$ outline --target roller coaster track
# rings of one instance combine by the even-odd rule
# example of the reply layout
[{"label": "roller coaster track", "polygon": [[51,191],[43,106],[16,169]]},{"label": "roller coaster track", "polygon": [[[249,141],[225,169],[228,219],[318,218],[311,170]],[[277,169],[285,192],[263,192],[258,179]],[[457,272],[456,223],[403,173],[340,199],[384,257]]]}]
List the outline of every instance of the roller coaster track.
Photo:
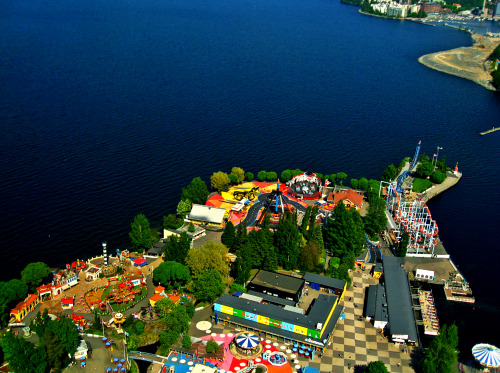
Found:
[{"label": "roller coaster track", "polygon": [[388,208],[392,208],[392,212],[395,220],[398,223],[400,230],[404,230],[409,236],[410,240],[408,246],[413,254],[434,253],[434,248],[437,242],[435,238],[438,233],[438,228],[436,223],[432,218],[431,214],[426,204],[421,200],[410,202],[403,201],[401,195],[404,192],[402,187],[406,178],[413,170],[417,164],[419,155],[421,142],[420,141],[416,148],[415,154],[408,170],[401,173],[395,182],[389,184],[385,193],[387,196],[387,204]]}]

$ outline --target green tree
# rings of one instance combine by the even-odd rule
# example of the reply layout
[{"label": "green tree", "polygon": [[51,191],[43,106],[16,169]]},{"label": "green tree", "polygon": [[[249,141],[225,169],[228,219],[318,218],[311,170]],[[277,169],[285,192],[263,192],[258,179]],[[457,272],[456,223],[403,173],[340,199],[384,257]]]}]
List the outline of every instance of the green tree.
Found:
[{"label": "green tree", "polygon": [[292,216],[285,216],[280,220],[274,236],[274,248],[275,246],[279,265],[283,266],[286,269],[292,269],[296,266],[300,250],[299,245],[300,233],[296,223],[296,219]]},{"label": "green tree", "polygon": [[336,183],[337,175],[336,173],[333,173],[329,175],[328,178],[332,183],[333,184],[335,184]]},{"label": "green tree", "polygon": [[235,228],[232,222],[228,221],[224,230],[224,231],[221,236],[221,242],[226,246],[232,251],[234,248],[234,244],[236,232]]},{"label": "green tree", "polygon": [[348,175],[347,174],[343,172],[340,172],[336,174],[336,179],[340,181],[340,185],[343,185],[343,180],[345,180],[346,179]]},{"label": "green tree", "polygon": [[264,171],[259,171],[257,175],[257,179],[262,182],[266,180],[267,174],[267,172],[263,170]]},{"label": "green tree", "polygon": [[347,210],[342,201],[340,201],[335,207],[333,211],[333,218],[327,218],[327,224],[324,228],[324,240],[325,244],[331,251],[334,256],[341,257],[350,251],[355,255],[359,255],[363,249],[365,240],[362,221],[360,222],[359,214],[355,209]]},{"label": "green tree", "polygon": [[37,287],[43,284],[43,282],[47,281],[48,277],[50,273],[50,269],[45,263],[41,262],[35,262],[29,264],[22,270],[21,275],[21,280],[25,282],[28,286],[31,291],[35,291]]},{"label": "green tree", "polygon": [[228,176],[231,184],[237,184],[237,180],[238,180],[237,176],[232,174],[229,174]]},{"label": "green tree", "polygon": [[245,175],[245,179],[248,181],[252,181],[254,178],[254,174],[250,172],[246,172]]},{"label": "green tree", "polygon": [[6,361],[9,363],[9,370],[19,373],[45,373],[48,367],[46,351],[44,347],[35,348],[33,344],[19,337],[17,337],[11,332],[7,332],[2,335],[0,342]]},{"label": "green tree", "polygon": [[28,292],[28,285],[24,282],[18,279],[13,279],[7,282],[0,282],[0,324],[4,326],[8,323],[9,317],[10,309],[14,307],[16,303],[23,299],[27,296]]},{"label": "green tree", "polygon": [[220,171],[218,172],[213,173],[210,179],[212,188],[217,190],[219,193],[224,190],[226,189],[226,188],[230,183],[230,179],[227,173],[225,173]]},{"label": "green tree", "polygon": [[180,200],[177,206],[176,212],[179,217],[183,219],[185,218],[187,214],[189,214],[192,208],[192,202],[189,200],[190,199]]},{"label": "green tree", "polygon": [[204,205],[208,197],[209,193],[206,183],[199,177],[195,177],[191,182],[186,188],[182,188],[181,200],[190,200],[192,203]]},{"label": "green tree", "polygon": [[248,280],[250,276],[250,271],[252,267],[252,263],[250,261],[250,255],[247,248],[243,247],[236,252],[237,258],[231,267],[231,275],[235,280],[236,284],[244,285]]},{"label": "green tree", "polygon": [[359,181],[358,185],[360,189],[366,191],[368,187],[368,180],[365,178],[363,177],[359,179]]},{"label": "green tree", "polygon": [[171,299],[167,297],[168,298],[163,298],[159,300],[156,302],[154,307],[156,312],[158,312],[159,315],[161,319],[165,319],[175,307],[175,305]]},{"label": "green tree", "polygon": [[237,181],[235,181],[239,184],[243,182],[245,175],[245,173],[243,169],[238,167],[233,167],[231,171],[231,174],[236,176],[237,177]]},{"label": "green tree", "polygon": [[307,229],[309,225],[309,220],[311,213],[312,207],[310,206],[308,206],[304,214],[301,224],[300,231],[304,237],[306,235]]},{"label": "green tree", "polygon": [[433,339],[425,353],[422,363],[422,372],[425,373],[437,372],[442,373],[455,373],[458,362],[458,353],[457,349],[458,343],[458,332],[457,328],[454,324],[450,326],[444,324],[438,336]]},{"label": "green tree", "polygon": [[350,179],[350,184],[353,189],[358,189],[359,181],[356,179]]},{"label": "green tree", "polygon": [[291,171],[287,169],[287,170],[282,171],[280,177],[281,175],[281,181],[286,183],[287,182],[290,180],[291,180],[292,176]]},{"label": "green tree", "polygon": [[193,233],[195,232],[195,227],[193,223],[191,221],[188,227],[188,232]]},{"label": "green tree", "polygon": [[206,351],[209,353],[213,353],[218,351],[219,350],[219,346],[216,341],[212,338],[207,342],[206,349]]},{"label": "green tree", "polygon": [[243,222],[238,225],[236,229],[236,233],[234,241],[234,248],[232,248],[236,251],[240,249],[244,244],[246,242],[247,236],[247,229],[246,225]]},{"label": "green tree", "polygon": [[185,259],[189,250],[191,246],[191,239],[186,232],[182,232],[179,236],[172,235],[165,243],[164,258],[165,261],[174,261],[185,265]]},{"label": "green tree", "polygon": [[164,229],[177,229],[177,218],[175,214],[168,214],[168,215],[163,217],[163,225]]},{"label": "green tree", "polygon": [[382,180],[387,181],[391,181],[395,180],[398,174],[398,172],[394,164],[389,164],[384,171],[382,176]]},{"label": "green tree", "polygon": [[277,174],[276,172],[267,172],[266,175],[266,180],[269,181],[274,181],[278,179]]},{"label": "green tree", "polygon": [[194,281],[194,294],[197,300],[202,301],[207,301],[211,303],[219,296],[222,294],[225,289],[225,285],[222,278],[221,274],[215,269],[207,269],[200,274]]},{"label": "green tree", "polygon": [[382,361],[371,361],[367,366],[366,372],[369,373],[388,373],[388,371],[385,365]]},{"label": "green tree", "polygon": [[41,345],[45,348],[47,356],[47,362],[49,367],[55,369],[55,371],[60,371],[62,367],[61,365],[64,358],[65,350],[59,339],[50,329],[46,329],[43,337],[41,340]]},{"label": "green tree", "polygon": [[226,254],[228,253],[228,249],[223,243],[216,243],[212,241],[208,241],[205,245],[199,248],[190,249],[186,258],[186,264],[190,269],[193,276],[196,277],[200,275],[205,269],[214,269],[218,271],[225,280],[229,271],[229,263]]},{"label": "green tree", "polygon": [[317,265],[319,261],[320,257],[316,243],[312,242],[309,242],[301,249],[298,262],[299,269],[310,272],[314,270]]},{"label": "green tree", "polygon": [[314,228],[313,233],[310,238],[308,242],[313,242],[317,245],[318,249],[318,252],[321,253],[324,249],[323,233],[322,226],[317,224]]},{"label": "green tree", "polygon": [[151,248],[153,241],[153,235],[150,228],[149,222],[144,214],[138,214],[134,219],[134,220],[131,224],[131,232],[129,232],[129,235],[133,249],[138,252],[142,252],[147,249]]},{"label": "green tree", "polygon": [[144,332],[145,324],[141,321],[137,321],[139,322],[135,323],[134,327],[136,334],[140,335]]},{"label": "green tree", "polygon": [[172,261],[168,261],[160,264],[153,272],[153,280],[159,282],[164,286],[170,289],[173,288],[177,289],[181,286],[185,285],[187,282],[191,281],[191,277],[189,269],[185,266],[179,263]]},{"label": "green tree", "polygon": [[189,349],[190,348],[192,344],[190,336],[188,334],[184,334],[182,340],[182,345],[185,349]]},{"label": "green tree", "polygon": [[170,329],[168,329],[159,334],[159,339],[161,347],[160,348],[160,352],[163,354],[168,353],[168,352],[174,343],[179,339],[180,333],[179,334],[176,330]]},{"label": "green tree", "polygon": [[385,201],[381,198],[376,195],[372,194],[369,203],[367,214],[364,220],[364,224],[365,230],[371,238],[377,237],[380,232],[386,228],[387,224],[386,208]]},{"label": "green tree", "polygon": [[430,180],[435,183],[438,184],[440,184],[445,181],[446,177],[446,174],[438,170],[435,170],[431,175]]},{"label": "green tree", "polygon": [[429,177],[434,170],[434,167],[432,163],[430,162],[423,162],[419,164],[416,169],[416,175],[421,178],[425,178]]}]

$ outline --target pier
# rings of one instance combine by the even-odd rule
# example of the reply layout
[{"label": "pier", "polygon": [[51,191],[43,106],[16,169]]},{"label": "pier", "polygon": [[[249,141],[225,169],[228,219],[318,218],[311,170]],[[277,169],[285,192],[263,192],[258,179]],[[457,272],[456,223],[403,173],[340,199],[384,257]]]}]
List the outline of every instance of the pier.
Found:
[{"label": "pier", "polygon": [[482,132],[480,132],[480,135],[486,135],[490,133],[492,133],[496,131],[500,130],[500,127],[492,127],[492,129]]}]

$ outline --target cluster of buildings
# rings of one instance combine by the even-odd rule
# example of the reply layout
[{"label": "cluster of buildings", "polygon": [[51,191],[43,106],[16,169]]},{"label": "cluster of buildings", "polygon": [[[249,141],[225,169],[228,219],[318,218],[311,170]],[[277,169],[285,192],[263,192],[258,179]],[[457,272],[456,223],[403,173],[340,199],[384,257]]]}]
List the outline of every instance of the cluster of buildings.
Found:
[{"label": "cluster of buildings", "polygon": [[[343,309],[339,303],[345,292],[347,282],[307,272],[303,277],[297,277],[266,271],[260,270],[247,285],[248,293],[236,292],[232,295],[224,294],[214,303],[212,318],[216,323],[220,322],[257,333],[272,336],[294,343],[299,343],[313,349],[320,353],[329,345],[335,327]],[[303,297],[309,293],[310,289],[319,290],[319,295],[306,303]]]},{"label": "cluster of buildings", "polygon": [[10,312],[10,323],[20,323],[28,313],[33,311],[37,304],[45,300],[50,299],[59,295],[65,290],[70,288],[78,283],[78,274],[71,269],[66,269],[54,273],[52,283],[39,286],[36,294],[30,294],[22,301],[17,304]]}]

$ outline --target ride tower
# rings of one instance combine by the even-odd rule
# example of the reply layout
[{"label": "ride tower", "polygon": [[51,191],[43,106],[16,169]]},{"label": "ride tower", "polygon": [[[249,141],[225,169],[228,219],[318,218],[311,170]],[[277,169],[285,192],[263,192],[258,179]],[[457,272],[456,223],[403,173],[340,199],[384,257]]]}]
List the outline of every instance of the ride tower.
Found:
[{"label": "ride tower", "polygon": [[272,224],[277,224],[282,216],[287,212],[291,212],[291,207],[285,202],[283,197],[283,193],[280,189],[280,181],[278,178],[277,186],[276,190],[273,190],[267,197],[266,201],[262,210],[262,214],[258,220],[257,225],[262,225],[267,214],[272,215],[270,220]]}]

